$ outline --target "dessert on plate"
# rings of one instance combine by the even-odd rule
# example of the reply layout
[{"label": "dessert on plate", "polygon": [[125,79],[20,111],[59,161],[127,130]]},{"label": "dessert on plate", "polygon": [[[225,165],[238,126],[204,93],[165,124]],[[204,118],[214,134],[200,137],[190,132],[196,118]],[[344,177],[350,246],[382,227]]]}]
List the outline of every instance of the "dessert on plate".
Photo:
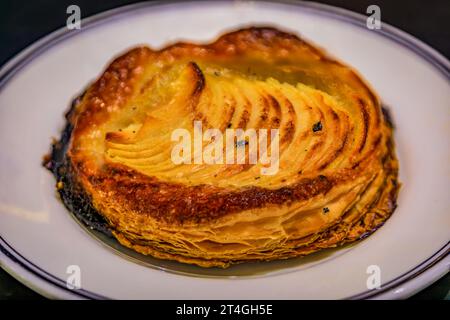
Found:
[{"label": "dessert on plate", "polygon": [[[176,43],[160,50],[140,47],[131,50],[114,60],[103,73],[73,104],[66,116],[66,127],[45,163],[57,179],[57,188],[66,206],[86,223],[115,237],[121,244],[145,255],[208,267],[227,267],[235,263],[292,258],[358,240],[370,234],[383,224],[395,209],[398,189],[398,167],[393,140],[393,128],[376,95],[356,72],[294,35],[271,28],[252,27],[225,34],[210,44]],[[180,136],[194,139],[180,148]],[[236,135],[227,140],[228,131]]]}]

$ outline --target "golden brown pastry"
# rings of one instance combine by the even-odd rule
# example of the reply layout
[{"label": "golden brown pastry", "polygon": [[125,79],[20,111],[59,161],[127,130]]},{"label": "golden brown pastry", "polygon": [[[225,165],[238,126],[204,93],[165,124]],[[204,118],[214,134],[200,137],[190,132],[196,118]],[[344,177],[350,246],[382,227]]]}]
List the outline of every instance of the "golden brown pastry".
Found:
[{"label": "golden brown pastry", "polygon": [[[73,105],[67,116],[67,126],[60,141],[54,144],[52,156],[45,164],[56,174],[58,188],[65,203],[71,210],[90,219],[99,214],[104,220],[109,230],[120,243],[146,255],[207,267],[215,266],[226,267],[233,263],[290,258],[357,240],[371,233],[385,221],[394,210],[399,185],[397,181],[398,164],[394,152],[391,126],[383,114],[378,98],[352,69],[326,56],[319,50],[295,36],[270,28],[249,28],[226,34],[209,45],[178,43],[157,51],[144,47],[135,48],[116,59]],[[194,121],[201,122],[203,130],[214,128],[224,132],[228,129],[279,129],[277,170],[275,174],[262,174],[267,165],[261,162],[221,163],[212,164],[193,161],[199,151],[192,150],[192,163],[174,163],[172,155],[176,141],[171,140],[174,130],[181,129],[194,134]],[[244,148],[244,160],[249,160],[250,148],[236,140],[235,149]]]}]

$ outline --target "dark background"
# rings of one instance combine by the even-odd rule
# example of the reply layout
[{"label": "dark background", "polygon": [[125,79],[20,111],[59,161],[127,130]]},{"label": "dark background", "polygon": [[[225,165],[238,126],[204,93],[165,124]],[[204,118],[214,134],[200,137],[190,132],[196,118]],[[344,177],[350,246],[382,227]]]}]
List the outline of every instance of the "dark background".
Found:
[{"label": "dark background", "polygon": [[[20,51],[35,41],[53,31],[65,26],[67,17],[66,8],[72,4],[78,5],[81,9],[82,18],[116,7],[140,1],[133,0],[104,0],[100,1],[84,0],[44,0],[34,1],[0,0],[0,65],[2,65]],[[364,14],[369,5],[376,4],[381,8],[381,20],[399,28],[413,35],[431,46],[450,59],[450,0],[407,0],[403,1],[393,0],[331,0],[315,1],[329,4]],[[41,299],[39,295],[22,285],[0,268],[0,299]],[[417,294],[412,298],[419,299],[449,299],[450,274],[443,278],[428,288]]]}]

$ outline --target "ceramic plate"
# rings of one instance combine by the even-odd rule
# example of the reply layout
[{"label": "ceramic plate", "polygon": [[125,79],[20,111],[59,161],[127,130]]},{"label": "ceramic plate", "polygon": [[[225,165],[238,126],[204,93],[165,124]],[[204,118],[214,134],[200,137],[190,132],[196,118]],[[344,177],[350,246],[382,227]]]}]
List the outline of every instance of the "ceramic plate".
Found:
[{"label": "ceramic plate", "polygon": [[[18,55],[0,70],[0,262],[3,268],[30,287],[47,296],[61,298],[215,299],[402,298],[409,296],[433,282],[449,270],[450,206],[449,189],[450,89],[449,62],[434,50],[410,36],[384,23],[379,31],[366,28],[366,17],[328,6],[308,3],[232,2],[207,2],[160,3],[136,4],[106,12],[82,21],[81,30],[62,29],[42,39]],[[113,57],[134,46],[143,44],[158,48],[179,40],[209,42],[224,32],[247,25],[271,25],[297,34],[309,40],[358,70],[379,94],[384,104],[390,108],[396,126],[395,135],[400,163],[400,178],[403,184],[399,197],[397,210],[382,228],[368,238],[354,245],[318,253],[305,258],[278,262],[241,265],[226,270],[204,269],[144,257],[126,250],[115,242],[80,226],[55,195],[54,178],[41,165],[42,156],[48,152],[52,137],[57,137],[64,124],[63,116],[72,98],[81,92],[87,84],[98,76]],[[374,265],[379,271],[381,286],[378,290],[367,286]],[[79,271],[81,289],[70,289],[66,281]]]}]

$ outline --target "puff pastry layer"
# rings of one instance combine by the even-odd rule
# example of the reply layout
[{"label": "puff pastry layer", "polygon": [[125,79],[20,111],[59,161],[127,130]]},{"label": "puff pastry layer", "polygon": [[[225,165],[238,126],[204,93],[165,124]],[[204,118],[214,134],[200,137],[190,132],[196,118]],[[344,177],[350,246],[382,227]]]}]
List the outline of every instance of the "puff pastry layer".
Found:
[{"label": "puff pastry layer", "polygon": [[[382,112],[379,99],[352,69],[328,57],[316,48],[293,35],[270,28],[249,28],[226,34],[207,46],[180,42],[157,51],[142,46],[131,50],[113,61],[102,74],[73,105],[67,115],[67,126],[60,140],[53,145],[53,153],[45,162],[58,179],[57,186],[66,205],[92,222],[97,214],[103,218],[93,226],[101,228],[101,224],[122,244],[146,255],[209,267],[213,266],[226,267],[234,263],[295,257],[360,239],[374,231],[388,218],[395,208],[399,185],[397,181],[398,165],[394,150],[391,125]],[[171,133],[179,127],[192,132],[194,121],[201,121],[204,128],[279,129],[279,171],[273,175],[261,175],[261,164],[173,164]]]}]

